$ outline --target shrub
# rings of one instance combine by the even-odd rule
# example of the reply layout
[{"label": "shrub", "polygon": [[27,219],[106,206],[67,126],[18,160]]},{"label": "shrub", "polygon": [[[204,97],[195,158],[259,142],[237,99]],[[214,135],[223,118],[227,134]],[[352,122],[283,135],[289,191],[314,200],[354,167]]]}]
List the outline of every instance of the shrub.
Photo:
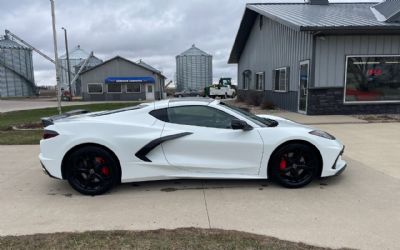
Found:
[{"label": "shrub", "polygon": [[263,92],[252,91],[248,93],[246,98],[246,102],[248,105],[259,106],[262,102],[263,96]]},{"label": "shrub", "polygon": [[237,96],[236,100],[239,102],[245,102],[246,98],[246,93],[241,91],[239,91],[237,92]]},{"label": "shrub", "polygon": [[275,109],[275,106],[272,101],[267,100],[263,100],[263,102],[261,104],[261,109]]}]

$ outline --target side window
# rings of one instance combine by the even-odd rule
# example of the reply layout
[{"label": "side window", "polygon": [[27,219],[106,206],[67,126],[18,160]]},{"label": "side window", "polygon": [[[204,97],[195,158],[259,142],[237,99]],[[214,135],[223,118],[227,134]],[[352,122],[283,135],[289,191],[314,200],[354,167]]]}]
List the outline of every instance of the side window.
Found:
[{"label": "side window", "polygon": [[170,121],[168,119],[168,113],[166,108],[162,109],[160,109],[154,110],[148,113],[157,119],[162,121],[166,122]]},{"label": "side window", "polygon": [[252,72],[249,70],[245,70],[243,73],[243,89],[246,90],[250,88],[251,82],[251,76]]},{"label": "side window", "polygon": [[226,129],[231,129],[231,122],[234,117],[222,111],[206,106],[182,106],[180,107],[176,107],[168,108],[168,119],[170,123],[196,126],[217,128]]}]

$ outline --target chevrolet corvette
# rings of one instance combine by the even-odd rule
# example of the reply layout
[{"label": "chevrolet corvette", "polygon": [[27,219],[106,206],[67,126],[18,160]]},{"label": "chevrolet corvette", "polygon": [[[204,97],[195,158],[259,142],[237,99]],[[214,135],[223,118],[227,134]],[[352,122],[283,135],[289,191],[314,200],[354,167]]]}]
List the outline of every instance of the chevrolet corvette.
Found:
[{"label": "chevrolet corvette", "polygon": [[90,112],[79,110],[42,119],[44,127],[43,138],[40,142],[40,153],[39,158],[44,172],[51,177],[68,181],[72,188],[85,195],[98,195],[106,192],[119,183],[185,178],[216,179],[272,179],[284,187],[293,188],[303,187],[316,178],[338,175],[346,168],[346,163],[342,158],[344,147],[335,137],[326,132],[296,123],[280,117],[268,115],[257,115],[218,100],[202,98],[181,98],[177,99],[164,100],[116,110],[96,112]]}]

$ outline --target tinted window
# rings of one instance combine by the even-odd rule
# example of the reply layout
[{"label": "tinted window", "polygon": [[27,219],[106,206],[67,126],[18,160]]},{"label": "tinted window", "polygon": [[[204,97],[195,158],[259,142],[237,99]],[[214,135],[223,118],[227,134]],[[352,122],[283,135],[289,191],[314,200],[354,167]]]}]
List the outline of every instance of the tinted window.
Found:
[{"label": "tinted window", "polygon": [[166,107],[165,109],[161,109],[150,111],[152,112],[148,113],[157,119],[158,119],[162,121],[166,122],[170,121],[168,119],[168,115]]},{"label": "tinted window", "polygon": [[129,93],[136,93],[141,92],[141,85],[136,83],[128,83],[130,84],[126,84],[126,88],[127,88],[126,92]]},{"label": "tinted window", "polygon": [[219,104],[238,114],[245,117],[261,127],[267,127],[265,126],[274,127],[278,125],[278,124],[275,120],[264,118],[258,116],[242,109],[222,102]]},{"label": "tinted window", "polygon": [[173,107],[168,109],[168,119],[170,123],[174,123],[178,124],[187,125],[207,127],[220,128],[225,128],[223,129],[231,128],[231,122],[234,117],[222,111],[206,106],[182,106],[180,107]]},{"label": "tinted window", "polygon": [[400,101],[400,57],[396,56],[378,57],[380,56],[372,56],[368,57],[348,57],[347,60],[346,89],[345,102],[363,102],[386,101]]},{"label": "tinted window", "polygon": [[111,84],[107,85],[108,92],[111,93],[121,93],[121,84]]},{"label": "tinted window", "polygon": [[102,84],[88,84],[88,93],[103,93]]}]

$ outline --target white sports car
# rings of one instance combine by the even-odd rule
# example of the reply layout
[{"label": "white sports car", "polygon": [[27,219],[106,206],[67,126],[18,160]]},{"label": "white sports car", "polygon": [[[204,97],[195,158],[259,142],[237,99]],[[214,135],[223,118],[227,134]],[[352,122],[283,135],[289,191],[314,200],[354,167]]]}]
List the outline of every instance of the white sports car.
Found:
[{"label": "white sports car", "polygon": [[77,111],[42,119],[45,127],[43,138],[40,143],[41,152],[39,157],[44,170],[49,176],[67,180],[74,189],[83,194],[96,195],[104,193],[120,182],[131,182],[183,178],[273,179],[285,187],[294,188],[305,186],[315,178],[337,175],[345,169],[347,163],[341,158],[345,147],[330,134],[278,117],[266,115],[255,115],[246,111],[217,100],[198,98],[181,98],[154,102],[117,110],[88,113]]}]

